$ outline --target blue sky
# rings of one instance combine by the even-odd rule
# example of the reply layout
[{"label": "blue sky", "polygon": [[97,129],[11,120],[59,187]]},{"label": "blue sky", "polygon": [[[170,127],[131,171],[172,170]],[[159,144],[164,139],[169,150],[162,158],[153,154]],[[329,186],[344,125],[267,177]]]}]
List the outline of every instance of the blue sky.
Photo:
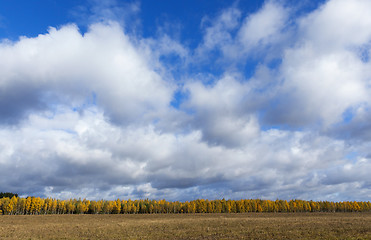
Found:
[{"label": "blue sky", "polygon": [[0,1],[0,161],[0,190],[35,196],[63,198],[78,197],[93,199],[142,198],[178,200],[230,198],[296,199],[345,201],[350,200],[369,200],[371,196],[371,129],[370,120],[371,66],[370,62],[371,36],[370,0],[289,1],[281,0],[251,1],[120,1],[116,0],[42,1],[16,1]]}]

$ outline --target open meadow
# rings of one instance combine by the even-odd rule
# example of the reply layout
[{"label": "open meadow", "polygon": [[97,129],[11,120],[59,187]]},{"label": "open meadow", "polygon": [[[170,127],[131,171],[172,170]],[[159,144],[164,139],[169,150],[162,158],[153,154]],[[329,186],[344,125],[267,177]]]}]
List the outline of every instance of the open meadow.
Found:
[{"label": "open meadow", "polygon": [[24,215],[12,216],[6,215],[0,216],[0,239],[371,239],[371,212],[363,213],[255,213],[233,214],[140,214],[90,215]]}]

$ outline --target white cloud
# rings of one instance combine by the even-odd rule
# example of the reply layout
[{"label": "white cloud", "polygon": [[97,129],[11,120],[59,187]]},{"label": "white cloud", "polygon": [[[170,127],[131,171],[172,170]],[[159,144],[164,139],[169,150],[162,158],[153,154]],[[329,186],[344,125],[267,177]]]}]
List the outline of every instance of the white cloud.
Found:
[{"label": "white cloud", "polygon": [[238,25],[238,21],[241,13],[238,9],[234,8],[230,8],[220,14],[218,18],[213,21],[211,26],[205,29],[204,42],[203,46],[208,49],[212,49],[215,47],[219,47],[229,43],[232,39],[229,31],[235,29]]},{"label": "white cloud", "polygon": [[243,63],[246,59],[260,59],[264,61],[273,59],[280,56],[282,48],[280,49],[289,39],[291,30],[288,27],[290,10],[277,1],[266,1],[258,11],[248,14],[241,22],[241,12],[235,7],[224,10],[216,18],[211,21],[211,26],[205,28],[205,32],[203,42],[196,50],[195,61],[201,59],[209,53],[213,51],[220,51],[222,56],[218,60],[223,68],[227,68],[231,65],[238,65]]},{"label": "white cloud", "polygon": [[0,60],[0,69],[3,74],[0,83],[2,92],[11,92],[13,86],[19,86],[17,91],[21,89],[28,94],[37,92],[36,96],[31,96],[35,101],[44,105],[65,104],[74,107],[84,104],[85,100],[95,93],[97,105],[105,110],[105,114],[113,120],[119,123],[126,122],[130,123],[137,122],[139,118],[146,122],[162,109],[166,109],[172,97],[173,87],[170,83],[163,80],[160,75],[153,70],[147,55],[134,45],[131,40],[122,30],[120,26],[114,23],[108,25],[100,24],[92,25],[89,31],[82,36],[75,25],[65,26],[58,30],[51,28],[48,34],[40,35],[35,38],[23,38],[12,44],[3,43],[0,48],[1,55]]},{"label": "white cloud", "polygon": [[210,86],[205,86],[199,82],[188,83],[184,88],[189,92],[190,96],[188,102],[183,106],[196,112],[193,124],[195,128],[200,128],[203,135],[203,139],[211,144],[220,144],[228,146],[239,146],[247,144],[249,140],[259,136],[259,123],[254,115],[247,114],[244,108],[248,99],[248,95],[251,93],[249,84],[238,82],[232,75],[227,75]]},{"label": "white cloud", "polygon": [[288,95],[286,112],[289,112],[285,121],[295,123],[296,120],[305,124],[313,122],[320,121],[326,126],[343,120],[342,114],[349,108],[357,109],[364,103],[370,103],[368,83],[370,75],[368,70],[369,64],[363,62],[355,53],[347,51],[338,51],[331,54],[322,54],[317,52],[310,46],[306,45],[286,52],[282,66],[282,75],[285,80],[282,91],[282,95]]},{"label": "white cloud", "polygon": [[362,9],[367,9],[369,1],[334,1],[328,2],[320,8],[299,21],[299,29],[300,35],[294,48],[288,48],[283,56],[281,68],[281,78],[285,79],[280,89],[278,98],[281,103],[271,116],[281,123],[287,123],[301,126],[315,124],[319,124],[326,128],[343,121],[343,114],[350,109],[355,112],[365,104],[370,105],[370,64],[361,57],[358,50],[371,41],[371,23],[369,15]]},{"label": "white cloud", "polygon": [[246,17],[243,24],[239,30],[238,39],[247,52],[253,51],[257,48],[263,48],[268,45],[276,43],[281,40],[283,32],[288,20],[288,10],[283,7],[282,5],[275,1],[267,1],[261,9],[257,12]]},{"label": "white cloud", "polygon": [[195,61],[205,60],[208,56],[208,52],[215,50],[219,50],[225,55],[230,55],[233,50],[234,38],[232,31],[236,29],[239,25],[239,21],[241,13],[237,8],[232,7],[228,9],[221,12],[216,18],[211,20],[206,17],[203,21],[205,26],[206,21],[211,23],[211,25],[205,28],[205,32],[203,37],[203,41],[196,50],[195,57]]},{"label": "white cloud", "polygon": [[371,8],[371,2],[368,0],[356,0],[352,1],[342,0],[333,0],[327,2],[317,10],[300,20],[299,23],[303,39],[308,39],[313,42],[313,44],[323,52],[331,51],[341,48],[349,48],[370,43],[371,33],[370,27],[371,23],[371,17],[368,10]]}]

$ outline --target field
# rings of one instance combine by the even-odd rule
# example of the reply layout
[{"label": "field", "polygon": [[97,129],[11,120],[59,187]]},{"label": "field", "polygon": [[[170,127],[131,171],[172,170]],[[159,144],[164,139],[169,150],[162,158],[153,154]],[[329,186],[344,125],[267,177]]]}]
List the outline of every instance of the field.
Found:
[{"label": "field", "polygon": [[104,215],[36,215],[0,216],[0,239],[371,239],[371,212],[364,213],[257,213],[235,214],[164,214]]}]

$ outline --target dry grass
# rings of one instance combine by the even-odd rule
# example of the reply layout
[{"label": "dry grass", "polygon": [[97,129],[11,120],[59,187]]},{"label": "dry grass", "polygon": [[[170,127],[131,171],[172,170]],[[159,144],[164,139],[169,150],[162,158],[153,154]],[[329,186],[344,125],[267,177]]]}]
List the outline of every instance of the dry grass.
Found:
[{"label": "dry grass", "polygon": [[175,214],[153,215],[53,215],[31,216],[0,216],[0,239],[371,239],[371,213],[248,213],[246,214],[189,214],[179,215]]}]

